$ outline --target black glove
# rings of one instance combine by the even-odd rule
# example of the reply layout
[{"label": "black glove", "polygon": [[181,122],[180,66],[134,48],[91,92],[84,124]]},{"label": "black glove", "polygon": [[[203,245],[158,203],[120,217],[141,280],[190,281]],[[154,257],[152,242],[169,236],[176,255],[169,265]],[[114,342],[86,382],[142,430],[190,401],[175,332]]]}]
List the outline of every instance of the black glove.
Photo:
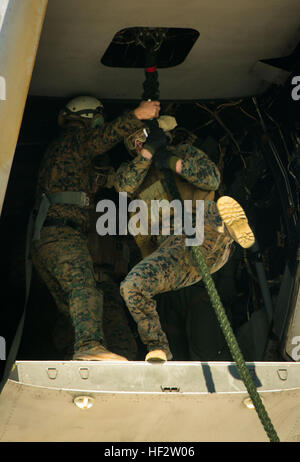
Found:
[{"label": "black glove", "polygon": [[148,150],[153,156],[157,152],[162,148],[164,148],[168,143],[168,138],[164,132],[163,130],[158,127],[151,127],[151,130],[149,135],[147,139],[143,145],[143,148]]},{"label": "black glove", "polygon": [[176,171],[176,164],[177,162],[180,158],[176,156],[166,149],[165,148],[161,148],[156,154],[154,160],[154,164],[156,168],[160,170],[163,169],[170,169],[174,171]]},{"label": "black glove", "polygon": [[161,148],[156,154],[154,160],[154,164],[156,168],[160,170],[163,169],[168,169],[169,167],[169,162],[171,155],[171,154],[167,149],[163,148]]}]

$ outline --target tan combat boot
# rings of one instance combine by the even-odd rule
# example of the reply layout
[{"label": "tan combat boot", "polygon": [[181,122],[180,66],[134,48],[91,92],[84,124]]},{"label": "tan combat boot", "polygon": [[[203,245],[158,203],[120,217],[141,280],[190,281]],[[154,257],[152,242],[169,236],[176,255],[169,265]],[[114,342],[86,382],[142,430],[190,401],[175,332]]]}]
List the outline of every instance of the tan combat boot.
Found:
[{"label": "tan combat boot", "polygon": [[129,361],[124,357],[111,352],[108,350],[103,346],[99,344],[99,346],[95,346],[89,349],[81,350],[77,352],[75,352],[72,359],[74,360],[97,361]]},{"label": "tan combat boot", "polygon": [[253,233],[250,227],[245,213],[243,209],[239,203],[232,198],[228,196],[221,196],[217,201],[217,206],[218,210],[226,229],[233,240],[239,244],[242,248],[248,248],[252,246],[255,242],[255,238]]},{"label": "tan combat boot", "polygon": [[150,351],[149,351],[145,358],[145,361],[150,362],[163,362],[167,361],[167,357],[166,353],[162,350],[158,349]]}]

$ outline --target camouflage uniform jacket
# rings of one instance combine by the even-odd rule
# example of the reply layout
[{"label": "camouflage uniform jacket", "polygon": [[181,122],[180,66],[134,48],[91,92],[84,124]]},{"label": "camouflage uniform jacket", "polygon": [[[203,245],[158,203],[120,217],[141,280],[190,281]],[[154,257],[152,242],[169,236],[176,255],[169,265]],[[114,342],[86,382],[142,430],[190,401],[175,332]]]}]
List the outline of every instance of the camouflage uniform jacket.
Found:
[{"label": "camouflage uniform jacket", "polygon": [[[115,146],[131,133],[142,127],[143,123],[137,119],[132,111],[130,111],[110,122],[98,128],[71,128],[64,130],[60,137],[51,144],[48,148],[43,159],[39,172],[36,199],[38,204],[43,193],[50,194],[54,192],[73,191],[81,191],[87,193],[92,200],[93,194],[92,190],[94,178],[93,163],[94,157],[101,155]],[[64,205],[50,205],[47,217],[53,219],[67,218],[75,222],[84,229],[88,228],[89,214],[88,209],[73,205]]]},{"label": "camouflage uniform jacket", "polygon": [[[208,157],[203,151],[189,144],[182,144],[175,146],[169,146],[168,149],[173,155],[182,159],[182,163],[181,174],[173,173],[177,188],[182,200],[192,200],[195,207],[196,200],[205,200],[212,201],[214,198],[214,191],[218,189],[220,182],[220,173],[217,167]],[[116,173],[115,180],[115,189],[119,192],[125,191],[132,197],[145,200],[154,199],[166,199],[170,200],[174,199],[170,194],[164,181],[164,173],[158,170],[152,165],[152,161],[138,155],[129,163],[120,166]],[[143,258],[154,250],[157,246],[155,237],[138,235],[134,237],[141,250]],[[151,186],[157,185],[162,183],[162,187],[151,188]],[[147,189],[150,193],[148,197],[145,193]]]}]

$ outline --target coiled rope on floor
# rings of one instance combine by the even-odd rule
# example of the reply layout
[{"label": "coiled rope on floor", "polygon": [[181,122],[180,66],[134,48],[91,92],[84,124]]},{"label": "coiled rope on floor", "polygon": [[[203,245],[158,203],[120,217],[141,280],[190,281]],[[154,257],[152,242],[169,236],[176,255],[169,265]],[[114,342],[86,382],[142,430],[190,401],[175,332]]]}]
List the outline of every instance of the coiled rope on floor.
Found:
[{"label": "coiled rope on floor", "polygon": [[[279,438],[257,390],[246,364],[220,298],[204,257],[199,246],[193,246],[192,251],[195,262],[196,263],[209,296],[212,305],[226,341],[241,378],[242,379],[259,418],[268,437],[271,442],[280,442]],[[147,66],[145,70],[145,81],[143,85],[144,90],[143,97],[144,100],[153,100],[159,98],[159,86],[158,75],[153,55],[151,57],[151,67]],[[176,185],[173,172],[166,170],[164,172],[167,185],[172,198],[182,201]]]}]

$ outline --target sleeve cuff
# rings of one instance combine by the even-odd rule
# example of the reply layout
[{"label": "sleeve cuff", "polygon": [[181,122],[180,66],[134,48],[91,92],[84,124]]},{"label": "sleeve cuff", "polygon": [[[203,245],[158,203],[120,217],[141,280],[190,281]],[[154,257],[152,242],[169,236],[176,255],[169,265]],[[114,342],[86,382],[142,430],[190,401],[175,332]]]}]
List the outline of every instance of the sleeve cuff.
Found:
[{"label": "sleeve cuff", "polygon": [[176,156],[171,156],[169,160],[169,166],[172,171],[176,172],[176,166],[177,162],[180,158]]}]

